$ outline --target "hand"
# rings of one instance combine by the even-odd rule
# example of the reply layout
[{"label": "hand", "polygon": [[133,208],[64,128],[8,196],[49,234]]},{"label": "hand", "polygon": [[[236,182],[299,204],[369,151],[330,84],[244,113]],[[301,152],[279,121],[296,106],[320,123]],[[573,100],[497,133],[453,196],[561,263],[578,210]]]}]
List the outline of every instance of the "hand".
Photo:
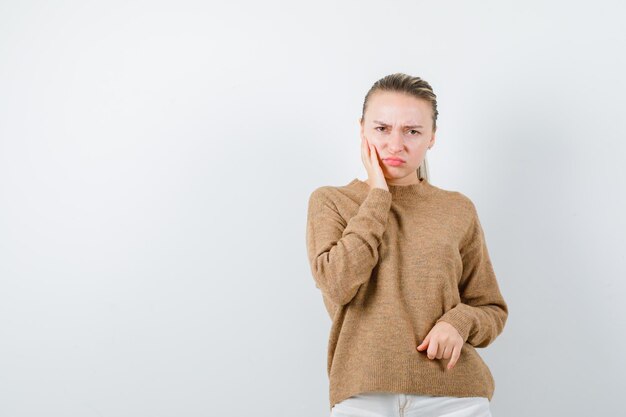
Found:
[{"label": "hand", "polygon": [[438,321],[433,327],[427,335],[424,340],[417,348],[418,351],[423,351],[427,346],[427,355],[429,359],[446,359],[451,358],[446,369],[451,369],[456,363],[460,355],[461,350],[464,344],[462,337],[453,325],[444,321]]},{"label": "hand", "polygon": [[380,188],[388,190],[388,186],[381,167],[376,149],[374,145],[370,144],[368,140],[363,136],[361,136],[361,156],[367,172],[368,174],[368,178],[367,182],[370,188]]}]

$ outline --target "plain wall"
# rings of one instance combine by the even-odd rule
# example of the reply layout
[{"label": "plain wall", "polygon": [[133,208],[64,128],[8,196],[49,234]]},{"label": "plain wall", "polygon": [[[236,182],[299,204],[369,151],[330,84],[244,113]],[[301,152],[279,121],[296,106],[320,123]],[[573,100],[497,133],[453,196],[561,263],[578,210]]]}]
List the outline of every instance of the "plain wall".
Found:
[{"label": "plain wall", "polygon": [[499,284],[511,311],[505,329],[492,345],[478,351],[493,372],[497,387],[491,404],[493,416],[615,415],[621,412],[626,317],[624,313],[626,228],[626,127],[623,114],[626,107],[624,3],[616,1],[400,1],[236,2],[110,1],[2,1],[0,14],[0,416],[120,416],[327,416],[328,412],[327,339],[331,324],[305,258],[306,201],[313,189],[323,185],[342,185],[357,177],[364,179],[357,122],[366,92],[376,80],[395,71],[418,75],[431,83],[439,99],[438,140],[429,154],[432,184],[465,193],[476,203]]}]

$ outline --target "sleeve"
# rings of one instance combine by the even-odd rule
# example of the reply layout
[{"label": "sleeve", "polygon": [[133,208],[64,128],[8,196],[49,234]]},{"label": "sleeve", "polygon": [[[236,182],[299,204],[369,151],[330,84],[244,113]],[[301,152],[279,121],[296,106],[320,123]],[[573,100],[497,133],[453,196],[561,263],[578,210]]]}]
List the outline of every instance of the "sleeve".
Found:
[{"label": "sleeve", "polygon": [[472,221],[468,231],[460,247],[463,266],[463,270],[459,286],[461,302],[443,314],[437,321],[445,321],[453,325],[459,332],[465,341],[476,347],[485,347],[492,343],[504,328],[508,315],[508,307],[500,291],[489,255],[483,230],[474,204],[471,202]]},{"label": "sleeve", "polygon": [[393,195],[387,190],[380,188],[371,188],[355,215],[347,221],[341,216],[335,205],[328,197],[323,187],[313,191],[309,198],[306,234],[307,252],[311,270],[316,285],[329,300],[338,305],[344,305],[350,302],[362,284],[368,280],[379,258],[378,250],[387,222]]}]

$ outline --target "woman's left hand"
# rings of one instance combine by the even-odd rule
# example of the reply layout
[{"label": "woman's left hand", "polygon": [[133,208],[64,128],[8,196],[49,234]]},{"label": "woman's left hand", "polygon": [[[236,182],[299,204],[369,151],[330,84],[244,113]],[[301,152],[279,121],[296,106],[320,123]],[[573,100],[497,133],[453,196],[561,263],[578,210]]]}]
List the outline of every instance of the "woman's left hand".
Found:
[{"label": "woman's left hand", "polygon": [[427,355],[429,359],[446,359],[451,358],[446,369],[451,369],[456,363],[459,357],[464,343],[461,336],[454,326],[444,321],[438,321],[433,327],[419,346],[417,346],[417,350],[421,351],[427,348]]}]

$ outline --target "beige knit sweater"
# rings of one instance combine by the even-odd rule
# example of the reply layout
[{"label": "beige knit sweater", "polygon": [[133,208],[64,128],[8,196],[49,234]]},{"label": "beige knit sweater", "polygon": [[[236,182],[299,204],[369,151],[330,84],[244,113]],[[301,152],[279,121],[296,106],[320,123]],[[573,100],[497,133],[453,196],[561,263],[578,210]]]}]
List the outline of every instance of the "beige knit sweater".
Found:
[{"label": "beige knit sweater", "polygon": [[[330,407],[355,394],[372,391],[440,396],[478,396],[492,398],[496,383],[489,369],[475,349],[490,345],[504,328],[508,313],[508,308],[498,286],[475,205],[469,198],[460,192],[441,189],[424,180],[418,184],[389,186],[389,191],[379,188],[370,188],[367,183],[356,178],[345,186],[323,186],[314,190],[309,197],[306,234],[308,258],[315,284],[321,291],[325,307],[332,321],[329,340],[327,365]],[[439,319],[456,327],[465,342],[456,365],[450,371],[445,368],[450,359],[428,359],[426,350],[416,349]]]}]

